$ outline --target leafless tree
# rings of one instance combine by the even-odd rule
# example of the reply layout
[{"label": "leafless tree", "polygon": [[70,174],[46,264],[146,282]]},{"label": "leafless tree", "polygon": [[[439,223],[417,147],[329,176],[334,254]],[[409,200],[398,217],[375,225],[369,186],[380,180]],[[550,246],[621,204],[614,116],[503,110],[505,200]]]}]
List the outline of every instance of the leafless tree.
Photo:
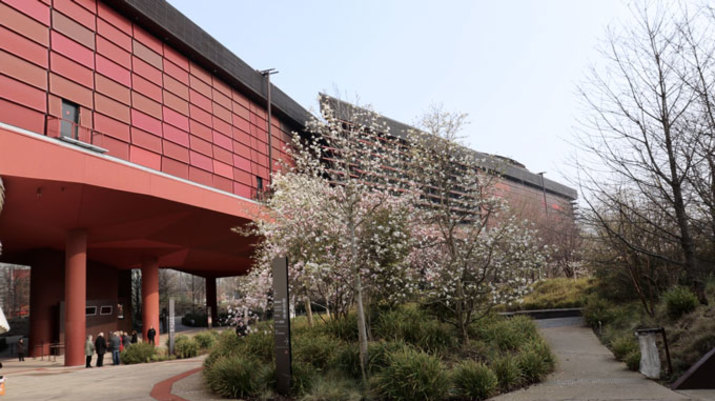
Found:
[{"label": "leafless tree", "polygon": [[[712,132],[705,131],[704,108],[708,103],[700,92],[711,88],[711,58],[714,54],[709,46],[700,46],[700,41],[713,39],[699,37],[701,19],[697,22],[689,16],[685,7],[673,9],[660,4],[632,8],[635,23],[610,32],[603,54],[607,64],[601,68],[594,68],[590,82],[579,89],[592,113],[581,143],[606,170],[607,174],[594,174],[592,169],[581,170],[586,177],[586,200],[591,210],[592,222],[637,254],[657,259],[683,271],[682,281],[691,287],[703,303],[707,302],[705,298],[701,256],[698,251],[698,220],[712,221],[700,211],[704,199],[700,195],[701,179],[708,160],[702,145],[712,142]],[[633,240],[640,237],[622,235],[623,219],[628,219],[641,234],[660,238],[658,247]],[[623,193],[636,199],[622,198]],[[654,210],[659,219],[652,219]]]}]

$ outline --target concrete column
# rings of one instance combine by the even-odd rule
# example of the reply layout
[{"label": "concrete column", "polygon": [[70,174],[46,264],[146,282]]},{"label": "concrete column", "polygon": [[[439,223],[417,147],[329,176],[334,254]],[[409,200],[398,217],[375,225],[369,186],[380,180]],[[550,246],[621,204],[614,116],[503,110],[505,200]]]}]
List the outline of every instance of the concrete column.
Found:
[{"label": "concrete column", "polygon": [[206,298],[206,306],[211,308],[211,317],[214,327],[216,326],[218,313],[217,312],[217,293],[216,278],[210,277],[205,278],[206,286],[206,292],[205,290]]},{"label": "concrete column", "polygon": [[141,270],[142,274],[142,313],[143,327],[142,332],[144,341],[148,341],[147,331],[152,327],[157,331],[155,341],[158,345],[159,337],[159,285],[158,264],[156,259],[146,259],[142,264]]},{"label": "concrete column", "polygon": [[86,281],[87,249],[87,235],[84,229],[68,231],[66,239],[65,262],[65,366],[76,366],[85,364],[84,348],[86,329]]}]

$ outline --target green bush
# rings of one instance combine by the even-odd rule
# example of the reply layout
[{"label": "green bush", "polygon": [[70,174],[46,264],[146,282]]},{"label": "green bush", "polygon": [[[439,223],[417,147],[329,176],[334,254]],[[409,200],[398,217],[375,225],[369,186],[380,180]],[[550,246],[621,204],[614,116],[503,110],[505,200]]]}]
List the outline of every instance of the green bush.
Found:
[{"label": "green bush", "polygon": [[208,356],[204,361],[204,367],[211,367],[218,358],[228,356],[235,355],[239,350],[240,344],[242,343],[241,339],[237,336],[233,330],[226,330],[219,334],[216,343]]},{"label": "green bush", "polygon": [[510,319],[495,320],[487,323],[481,330],[480,336],[486,341],[494,345],[501,351],[509,351],[516,350],[538,336],[536,327],[532,320],[525,316],[517,316]]},{"label": "green bush", "polygon": [[198,333],[194,336],[195,341],[196,341],[201,349],[208,349],[212,347],[216,343],[217,339],[217,332],[213,331],[206,331]]},{"label": "green bush", "polygon": [[613,321],[615,317],[613,311],[615,305],[600,297],[594,294],[594,295],[587,297],[586,301],[582,310],[582,313],[586,324],[595,329],[596,329]]},{"label": "green bush", "polygon": [[315,380],[310,391],[305,394],[300,400],[303,401],[361,401],[363,398],[355,381],[341,377],[326,376],[318,376]]},{"label": "green bush", "polygon": [[635,338],[633,335],[629,335],[625,334],[627,335],[622,335],[612,340],[610,344],[610,347],[616,359],[620,361],[624,361],[627,355],[638,350],[639,347]]},{"label": "green bush", "polygon": [[624,360],[629,370],[635,371],[639,370],[641,355],[639,350],[636,350],[631,352],[627,355],[626,356]]},{"label": "green bush", "polygon": [[317,370],[310,364],[299,361],[292,361],[291,392],[294,395],[299,396],[310,392],[317,376]]},{"label": "green bush", "polygon": [[687,288],[680,286],[675,286],[663,294],[663,299],[665,303],[668,316],[673,320],[677,320],[682,316],[695,310],[698,304],[698,300],[695,294]]},{"label": "green bush", "polygon": [[452,379],[456,395],[473,400],[483,400],[495,394],[498,386],[498,379],[494,372],[488,367],[483,364],[473,361],[464,361],[455,367],[452,375]]},{"label": "green bush", "polygon": [[325,334],[332,336],[347,342],[354,342],[358,340],[357,317],[356,315],[351,313],[346,317],[342,318],[334,317],[326,322],[321,327]]},{"label": "green bush", "polygon": [[423,352],[406,348],[400,351],[388,354],[389,364],[377,374],[372,382],[373,388],[377,395],[382,399],[395,401],[410,400],[418,401],[439,400],[445,398],[449,388],[449,379],[442,364],[439,359]]},{"label": "green bush", "polygon": [[248,355],[251,355],[264,362],[269,362],[273,360],[274,356],[274,351],[275,339],[272,331],[268,330],[258,330],[260,331],[253,332],[243,337],[238,337],[239,346],[240,350]]},{"label": "green bush", "polygon": [[586,294],[590,291],[591,287],[590,279],[586,278],[575,279],[569,278],[554,278],[539,282],[534,287],[532,292],[523,298],[523,302],[510,309],[524,309],[531,310],[535,309],[566,308],[583,306]]},{"label": "green bush", "polygon": [[544,357],[541,353],[534,349],[526,349],[526,350],[519,352],[517,356],[517,363],[521,371],[524,382],[529,384],[536,383],[542,380],[551,370],[549,362]]},{"label": "green bush", "polygon": [[491,366],[498,380],[499,387],[502,392],[506,392],[511,391],[521,386],[523,381],[523,375],[517,358],[511,355],[505,355],[493,361]]},{"label": "green bush", "polygon": [[264,390],[265,383],[261,380],[264,375],[256,373],[264,370],[255,359],[248,356],[235,356],[233,357],[221,357],[216,360],[211,367],[205,369],[204,374],[208,387],[214,392],[226,398],[231,398],[252,397]]},{"label": "green bush", "polygon": [[295,361],[296,360],[310,364],[314,367],[321,370],[326,368],[334,357],[340,345],[339,341],[333,337],[322,334],[314,335],[308,335],[304,334],[299,336],[294,337],[292,343],[292,350]]},{"label": "green bush", "polygon": [[428,352],[433,352],[447,349],[453,347],[456,343],[456,335],[451,327],[438,321],[413,305],[409,305],[386,311],[379,315],[373,331],[376,337],[389,341],[403,341]]},{"label": "green bush", "polygon": [[547,343],[541,338],[534,338],[522,346],[522,351],[532,351],[536,353],[541,359],[545,364],[549,373],[554,370],[556,364],[556,360]]},{"label": "green bush", "polygon": [[153,361],[157,351],[156,347],[154,345],[147,343],[137,343],[133,344],[126,349],[120,353],[120,359],[123,364],[130,364],[145,363]]},{"label": "green bush", "polygon": [[179,358],[191,358],[197,356],[199,351],[199,343],[192,338],[188,337],[184,335],[180,335],[175,339],[174,348],[174,354]]}]

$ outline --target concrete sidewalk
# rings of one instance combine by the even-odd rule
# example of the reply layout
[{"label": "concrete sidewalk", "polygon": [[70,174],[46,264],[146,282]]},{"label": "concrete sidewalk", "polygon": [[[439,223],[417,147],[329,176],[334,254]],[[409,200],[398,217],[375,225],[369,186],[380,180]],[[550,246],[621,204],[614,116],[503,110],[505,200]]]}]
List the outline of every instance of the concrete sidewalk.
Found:
[{"label": "concrete sidewalk", "polygon": [[592,330],[583,326],[578,319],[552,319],[552,321],[540,321],[540,331],[551,347],[558,360],[556,371],[548,377],[546,381],[528,388],[492,398],[497,401],[576,400],[679,400],[700,399],[697,394],[680,394],[647,379],[639,373],[627,370],[625,364],[615,360],[611,352],[599,342]]}]

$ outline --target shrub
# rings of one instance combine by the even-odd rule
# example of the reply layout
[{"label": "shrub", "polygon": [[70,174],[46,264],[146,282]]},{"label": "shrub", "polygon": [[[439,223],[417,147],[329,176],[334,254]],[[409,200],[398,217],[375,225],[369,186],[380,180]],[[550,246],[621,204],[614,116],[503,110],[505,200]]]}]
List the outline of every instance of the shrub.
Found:
[{"label": "shrub", "polygon": [[185,326],[196,327],[208,327],[208,317],[206,313],[200,312],[187,312],[182,317],[181,324]]},{"label": "shrub", "polygon": [[510,319],[497,320],[489,322],[486,326],[481,329],[480,335],[485,340],[498,347],[499,350],[506,351],[514,350],[518,349],[531,340],[538,337],[535,325],[531,319],[525,316],[517,316]]},{"label": "shrub", "polygon": [[526,343],[522,348],[522,350],[527,351],[532,351],[536,353],[541,359],[544,362],[547,369],[547,373],[552,371],[555,368],[556,360],[547,343],[543,339],[539,338],[535,338]]},{"label": "shrub", "polygon": [[157,351],[156,347],[151,344],[147,343],[136,343],[121,352],[120,357],[122,364],[130,364],[145,363],[153,361]]},{"label": "shrub", "polygon": [[527,349],[517,354],[517,363],[522,373],[524,381],[529,384],[541,381],[551,370],[548,361],[544,360],[544,357],[536,349]]},{"label": "shrub", "polygon": [[198,355],[199,347],[199,343],[192,338],[183,335],[178,335],[175,341],[174,348],[174,354],[179,358],[189,358],[194,357]]},{"label": "shrub", "polygon": [[216,343],[217,339],[217,335],[215,331],[206,331],[198,333],[194,336],[195,341],[196,341],[201,349],[208,349],[212,347]]},{"label": "shrub", "polygon": [[272,331],[266,330],[259,330],[244,337],[238,337],[239,347],[241,351],[256,358],[261,361],[268,362],[272,361],[274,354],[275,339]]},{"label": "shrub", "polygon": [[204,367],[210,367],[219,357],[230,356],[237,353],[242,342],[240,338],[235,333],[233,330],[224,330],[218,337],[217,343],[215,345],[212,349],[209,355],[204,361]]},{"label": "shrub", "polygon": [[388,354],[389,364],[376,375],[373,382],[374,390],[382,399],[398,401],[407,400],[434,400],[443,399],[449,390],[449,379],[439,359],[423,352],[406,348],[400,351]]},{"label": "shrub", "polygon": [[587,297],[586,302],[584,305],[582,312],[585,322],[591,327],[595,329],[599,328],[601,325],[605,325],[613,321],[615,317],[613,311],[614,305],[602,298],[601,298],[594,294],[594,295]]},{"label": "shrub", "polygon": [[523,381],[523,375],[517,359],[513,356],[509,355],[504,356],[496,359],[492,364],[492,369],[496,375],[498,381],[499,387],[502,392],[507,392],[520,387]]},{"label": "shrub", "polygon": [[483,364],[473,361],[465,361],[455,367],[452,378],[456,394],[461,397],[476,400],[482,400],[487,398],[496,393],[498,382],[497,376],[491,369]]},{"label": "shrub", "polygon": [[515,306],[521,309],[537,309],[560,308],[576,307],[584,305],[586,293],[590,290],[591,284],[588,278],[573,279],[569,278],[554,278],[539,282],[534,287],[531,293],[524,297],[523,302]]},{"label": "shrub", "polygon": [[668,316],[673,320],[677,320],[682,316],[695,310],[698,304],[698,300],[695,294],[694,294],[687,288],[680,286],[675,286],[663,294],[663,299],[665,303]]},{"label": "shrub", "polygon": [[447,349],[455,345],[456,337],[452,329],[448,326],[439,322],[414,306],[405,306],[383,312],[379,317],[373,330],[374,336],[387,340],[392,340],[403,341],[413,345],[425,351],[432,352]]},{"label": "shrub", "polygon": [[292,348],[293,354],[296,360],[310,364],[314,367],[321,370],[327,367],[330,362],[335,356],[337,350],[340,344],[338,340],[332,337],[322,334],[316,335],[306,335],[296,336],[292,342]]},{"label": "shrub", "polygon": [[340,318],[338,317],[334,317],[321,326],[325,334],[335,337],[347,342],[354,342],[358,340],[357,317],[355,314],[348,314],[347,317]]},{"label": "shrub", "polygon": [[300,401],[362,401],[362,395],[354,381],[340,377],[321,377],[316,378],[310,391],[305,394]]},{"label": "shrub", "polygon": [[208,386],[212,391],[226,398],[237,398],[254,396],[263,390],[261,379],[261,375],[255,373],[261,370],[256,360],[247,356],[237,356],[233,357],[219,357],[212,366],[204,370],[205,379]]},{"label": "shrub", "polygon": [[299,396],[307,393],[311,390],[317,375],[315,368],[310,364],[299,361],[293,361],[292,364],[291,389],[291,394]]},{"label": "shrub", "polygon": [[624,361],[627,355],[638,350],[638,345],[636,340],[634,336],[630,335],[621,335],[610,342],[610,347],[616,359],[620,361]]},{"label": "shrub", "polygon": [[635,371],[639,370],[641,355],[639,350],[635,350],[627,354],[624,360],[629,370]]}]

